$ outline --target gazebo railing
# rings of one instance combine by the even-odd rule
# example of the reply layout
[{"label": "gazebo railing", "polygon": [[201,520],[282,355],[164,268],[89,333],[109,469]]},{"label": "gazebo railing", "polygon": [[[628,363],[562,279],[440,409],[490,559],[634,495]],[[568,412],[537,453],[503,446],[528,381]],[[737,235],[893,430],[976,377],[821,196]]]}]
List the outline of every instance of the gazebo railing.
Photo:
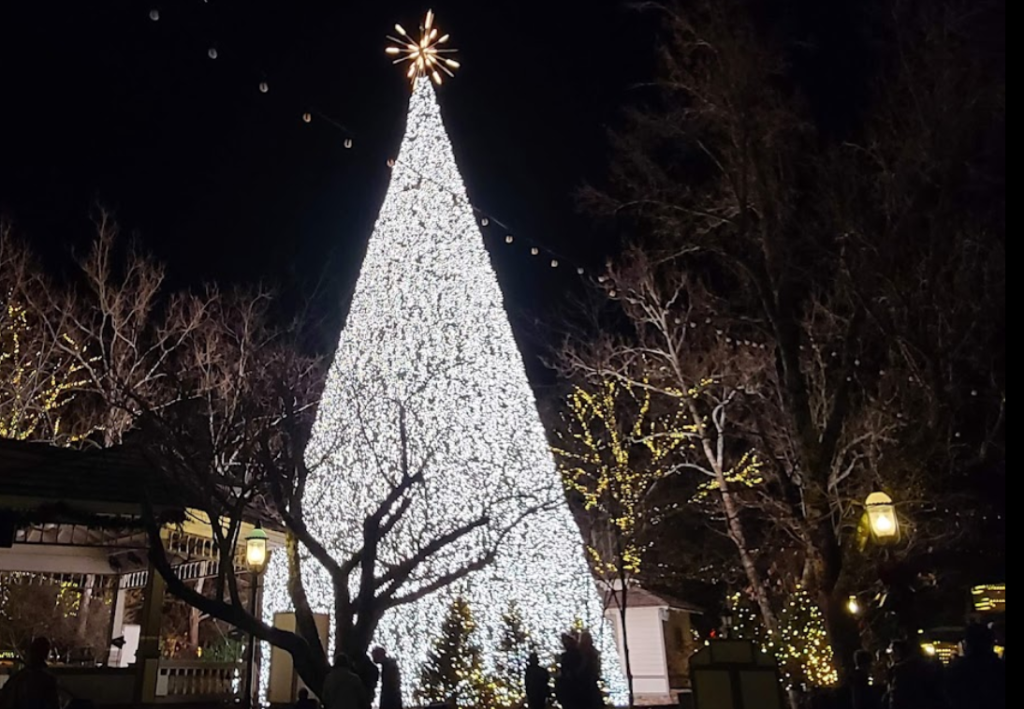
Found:
[{"label": "gazebo railing", "polygon": [[180,703],[202,701],[231,701],[241,696],[243,681],[244,663],[218,663],[199,661],[161,660],[158,671],[156,689],[156,698],[159,703]]}]

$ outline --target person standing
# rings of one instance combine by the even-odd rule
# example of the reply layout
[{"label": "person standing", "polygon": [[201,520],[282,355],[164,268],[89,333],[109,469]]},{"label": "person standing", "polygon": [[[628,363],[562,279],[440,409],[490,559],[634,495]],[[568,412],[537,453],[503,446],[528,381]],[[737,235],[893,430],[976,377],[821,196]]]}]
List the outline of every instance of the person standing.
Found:
[{"label": "person standing", "polygon": [[0,709],[59,709],[60,704],[57,681],[53,674],[48,670],[47,663],[51,648],[51,642],[46,637],[36,637],[29,646],[26,666],[20,671],[12,676],[0,691]]},{"label": "person standing", "polygon": [[851,675],[849,684],[851,709],[880,709],[881,700],[878,688],[872,685],[871,681],[873,657],[869,651],[859,650],[855,653],[854,660],[855,668]]},{"label": "person standing", "polygon": [[389,657],[384,647],[376,647],[372,652],[373,661],[380,666],[380,682],[381,688],[379,709],[403,709],[400,670],[396,660]]},{"label": "person standing", "polygon": [[580,685],[582,706],[586,709],[596,709],[604,706],[604,699],[600,687],[601,673],[602,675],[600,654],[594,644],[592,636],[589,631],[584,630],[580,633],[578,645],[581,659]]},{"label": "person standing", "polygon": [[361,680],[371,704],[376,696],[378,683],[380,679],[380,673],[374,661],[369,657],[364,654],[353,660],[352,665],[352,670]]},{"label": "person standing", "polygon": [[986,709],[990,707],[1000,709],[1006,706],[1006,674],[1004,661],[997,656],[994,649],[994,636],[987,627],[975,624],[968,628],[963,644],[964,654],[951,663],[948,673],[948,696],[953,709]]},{"label": "person standing", "polygon": [[530,654],[528,663],[525,673],[525,690],[527,701],[527,709],[547,709],[550,693],[550,672],[540,664],[538,653],[534,652]]},{"label": "person standing", "polygon": [[326,678],[321,696],[324,709],[370,709],[372,701],[362,679],[354,671],[350,660],[346,655],[342,654],[337,657],[335,665]]},{"label": "person standing", "polygon": [[298,698],[294,706],[294,709],[320,709],[317,701],[311,698],[309,690],[305,688],[301,688],[298,693]]},{"label": "person standing", "polygon": [[583,660],[577,639],[572,635],[567,633],[562,636],[563,651],[559,658],[559,666],[555,684],[555,697],[564,709],[586,709],[583,687]]},{"label": "person standing", "polygon": [[899,640],[892,643],[891,650],[893,664],[890,669],[888,690],[882,704],[885,709],[945,709],[942,688],[942,676],[921,655],[916,645],[904,640]]}]

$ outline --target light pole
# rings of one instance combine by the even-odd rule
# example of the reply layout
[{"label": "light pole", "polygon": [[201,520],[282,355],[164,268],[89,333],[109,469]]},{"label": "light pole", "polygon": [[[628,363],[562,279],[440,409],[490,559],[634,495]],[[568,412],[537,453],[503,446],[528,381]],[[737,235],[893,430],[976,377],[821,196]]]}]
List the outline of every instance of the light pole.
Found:
[{"label": "light pole", "polygon": [[[250,613],[254,618],[257,613],[258,585],[260,576],[265,570],[269,561],[268,536],[258,521],[252,530],[246,538],[246,565],[251,574],[250,585]],[[245,662],[246,666],[243,705],[246,709],[253,707],[253,681],[255,658],[255,634],[250,633],[247,645]]]},{"label": "light pole", "polygon": [[878,490],[869,495],[864,503],[872,541],[881,551],[878,575],[884,590],[883,600],[881,606],[903,632],[918,626],[915,619],[917,609],[908,600],[907,590],[909,586],[905,578],[906,571],[897,559],[893,558],[892,548],[900,543],[901,531],[895,503],[889,495]]}]

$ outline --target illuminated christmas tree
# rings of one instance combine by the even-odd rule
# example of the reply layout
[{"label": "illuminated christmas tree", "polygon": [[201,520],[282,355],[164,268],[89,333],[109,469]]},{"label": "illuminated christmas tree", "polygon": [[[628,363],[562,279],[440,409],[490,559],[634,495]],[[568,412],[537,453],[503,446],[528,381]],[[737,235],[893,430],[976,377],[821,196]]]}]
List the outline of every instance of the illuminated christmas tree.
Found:
[{"label": "illuminated christmas tree", "polygon": [[779,633],[776,637],[766,631],[759,614],[752,605],[737,594],[730,599],[733,609],[734,633],[737,638],[752,640],[760,644],[765,651],[775,656],[778,662],[782,679],[787,689],[795,688],[830,687],[839,683],[831,646],[828,640],[823,617],[819,608],[804,589],[798,588],[790,597],[779,613]]},{"label": "illuminated christmas tree", "polygon": [[534,642],[524,624],[522,613],[518,604],[512,601],[503,617],[496,649],[495,671],[494,682],[496,689],[495,707],[502,709],[515,709],[522,706],[525,699],[524,679],[529,662],[529,657],[534,648]]},{"label": "illuminated christmas tree", "polygon": [[[483,518],[487,522],[433,555],[412,581],[421,589],[493,549],[493,562],[463,580],[384,614],[375,637],[403,666],[409,693],[452,601],[461,597],[474,611],[487,674],[493,673],[504,614],[512,601],[521,609],[523,627],[549,658],[558,648],[560,633],[582,618],[600,641],[611,687],[622,687],[611,632],[603,632],[602,604],[585,557],[581,536],[569,509],[503,303],[502,294],[459,173],[430,78],[439,79],[425,44],[410,41],[404,51],[411,57],[413,85],[405,135],[361,271],[306,454],[312,472],[304,496],[310,529],[337,559],[359,548],[364,520],[392,488],[400,460],[425,475],[408,510],[378,550],[377,572],[383,574],[424,542]],[[330,613],[334,598],[326,575],[313,560],[306,563],[305,584],[313,608]],[[288,610],[281,564],[267,576],[267,611]]]},{"label": "illuminated christmas tree", "polygon": [[477,641],[477,633],[472,611],[464,599],[456,598],[452,603],[420,671],[419,686],[415,694],[416,698],[425,703],[451,703],[459,709],[472,709],[495,706],[495,684],[485,673],[482,650]]}]

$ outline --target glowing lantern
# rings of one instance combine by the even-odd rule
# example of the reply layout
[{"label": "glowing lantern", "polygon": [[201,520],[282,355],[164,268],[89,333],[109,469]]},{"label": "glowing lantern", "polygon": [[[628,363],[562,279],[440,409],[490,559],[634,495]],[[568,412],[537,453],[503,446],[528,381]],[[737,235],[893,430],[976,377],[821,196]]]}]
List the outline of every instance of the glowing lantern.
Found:
[{"label": "glowing lantern", "polygon": [[872,534],[877,542],[884,543],[896,540],[899,535],[899,526],[893,501],[890,496],[882,492],[875,492],[868,496],[865,504]]},{"label": "glowing lantern", "polygon": [[246,538],[246,563],[250,571],[256,574],[260,574],[266,569],[269,559],[268,536],[259,523],[257,524]]}]

